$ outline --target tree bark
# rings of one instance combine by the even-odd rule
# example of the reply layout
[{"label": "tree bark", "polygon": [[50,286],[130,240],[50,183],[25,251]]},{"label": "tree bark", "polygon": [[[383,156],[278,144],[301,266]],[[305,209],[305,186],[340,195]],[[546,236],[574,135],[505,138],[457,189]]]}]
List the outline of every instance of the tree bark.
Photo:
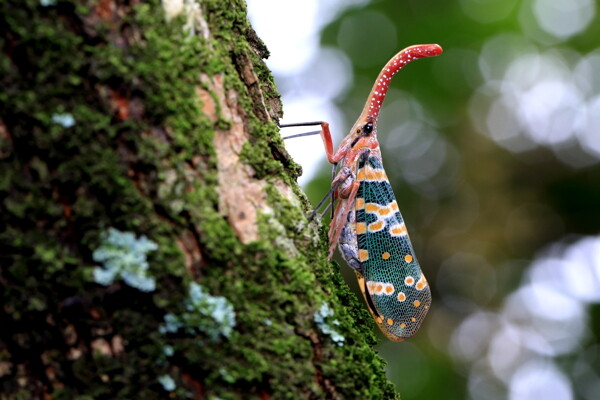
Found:
[{"label": "tree bark", "polygon": [[325,260],[327,245],[323,228],[305,218],[310,205],[295,181],[300,169],[285,152],[274,120],[282,111],[272,77],[262,60],[269,54],[248,23],[243,0],[84,1],[18,0],[1,2],[0,39],[0,293],[0,399],[132,399],[175,398],[222,399],[389,399],[397,396],[384,374],[383,362],[371,348],[375,342],[368,313],[343,282],[335,265]]}]

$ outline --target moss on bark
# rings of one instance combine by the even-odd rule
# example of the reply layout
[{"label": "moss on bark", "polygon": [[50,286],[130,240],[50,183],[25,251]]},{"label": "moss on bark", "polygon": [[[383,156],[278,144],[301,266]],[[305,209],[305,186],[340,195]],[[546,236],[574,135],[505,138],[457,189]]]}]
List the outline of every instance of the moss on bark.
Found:
[{"label": "moss on bark", "polygon": [[[375,342],[367,312],[342,281],[335,266],[325,261],[326,247],[324,229],[305,219],[310,205],[294,181],[300,171],[284,150],[274,121],[281,109],[271,75],[263,62],[267,50],[249,26],[243,1],[187,1],[178,12],[177,2],[89,2],[20,0],[0,4],[0,87],[0,286],[0,376],[1,398],[107,399],[120,398],[171,398],[388,399],[396,396],[372,347]],[[142,290],[134,283],[144,275],[155,282],[153,290]],[[97,272],[112,270],[113,280],[100,281]],[[112,231],[124,233],[115,244],[108,239]],[[156,245],[154,250],[143,251],[144,238]],[[112,256],[98,257],[99,248]]]}]

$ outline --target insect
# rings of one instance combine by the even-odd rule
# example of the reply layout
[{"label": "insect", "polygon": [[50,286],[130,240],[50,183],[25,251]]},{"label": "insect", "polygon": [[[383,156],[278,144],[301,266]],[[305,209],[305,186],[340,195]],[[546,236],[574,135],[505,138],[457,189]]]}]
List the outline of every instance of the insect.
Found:
[{"label": "insect", "polygon": [[[329,232],[330,246],[328,256],[330,260],[337,245],[343,257],[354,270],[369,310],[381,331],[391,340],[401,341],[415,334],[423,321],[431,304],[431,293],[426,279],[419,266],[394,194],[383,167],[380,147],[377,138],[377,122],[380,110],[393,76],[405,65],[412,60],[442,54],[442,48],[435,44],[409,46],[397,53],[383,68],[376,80],[361,114],[349,133],[342,141],[335,154],[328,122],[315,122],[280,125],[282,127],[320,125],[319,131],[290,136],[286,138],[316,134],[320,134],[324,143],[328,161],[335,166],[331,192],[335,206]],[[328,195],[317,207],[316,211],[322,206]]]}]

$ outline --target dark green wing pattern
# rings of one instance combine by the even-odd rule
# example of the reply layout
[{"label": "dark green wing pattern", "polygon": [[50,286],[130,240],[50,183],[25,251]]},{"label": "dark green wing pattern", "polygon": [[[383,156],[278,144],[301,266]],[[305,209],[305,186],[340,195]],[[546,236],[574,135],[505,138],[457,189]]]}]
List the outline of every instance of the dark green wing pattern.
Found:
[{"label": "dark green wing pattern", "polygon": [[369,296],[371,310],[380,328],[390,339],[399,340],[410,337],[417,331],[431,304],[431,296],[429,287],[416,258],[393,192],[379,158],[372,155],[365,159],[359,160],[357,178],[361,182],[356,199],[356,227],[359,258],[363,265],[365,297]]}]

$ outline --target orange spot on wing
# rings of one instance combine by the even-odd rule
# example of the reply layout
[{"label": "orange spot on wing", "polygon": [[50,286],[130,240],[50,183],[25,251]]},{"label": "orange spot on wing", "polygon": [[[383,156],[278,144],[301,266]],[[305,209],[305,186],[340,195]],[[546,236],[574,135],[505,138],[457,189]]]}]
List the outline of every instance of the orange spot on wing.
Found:
[{"label": "orange spot on wing", "polygon": [[390,234],[393,236],[402,236],[407,234],[406,226],[403,224],[399,225],[396,225],[392,226],[390,230]]},{"label": "orange spot on wing", "polygon": [[393,325],[394,321],[390,318],[388,318],[387,321],[386,321],[388,325]]},{"label": "orange spot on wing", "polygon": [[415,286],[417,290],[423,290],[427,285],[427,281],[424,275],[421,275],[421,277]]},{"label": "orange spot on wing", "polygon": [[389,284],[385,286],[385,290],[384,288],[386,294],[389,295],[393,294],[394,290],[395,290],[393,284]]},{"label": "orange spot on wing", "polygon": [[363,249],[360,249],[359,252],[359,259],[360,261],[364,261],[368,260],[369,256],[368,251]]},{"label": "orange spot on wing", "polygon": [[391,256],[389,252],[386,252],[382,253],[382,258],[386,260],[390,258],[390,256]]},{"label": "orange spot on wing", "polygon": [[401,292],[400,292],[397,297],[398,301],[403,302],[406,300],[406,296],[405,293]]},{"label": "orange spot on wing", "polygon": [[377,213],[379,209],[380,206],[378,204],[374,203],[367,203],[365,206],[365,211],[369,213]]},{"label": "orange spot on wing", "polygon": [[407,276],[404,281],[406,285],[411,286],[415,283],[415,281],[413,277],[411,276]]},{"label": "orange spot on wing", "polygon": [[401,323],[400,326],[401,328],[405,328],[406,326],[406,324],[405,323]]},{"label": "orange spot on wing", "polygon": [[409,254],[406,254],[404,258],[407,263],[409,263],[413,261],[413,256]]},{"label": "orange spot on wing", "polygon": [[397,203],[395,200],[390,204],[390,209],[391,207],[392,211],[397,212],[399,211],[399,208]]},{"label": "orange spot on wing", "polygon": [[355,228],[356,226],[356,233],[358,234],[362,234],[366,233],[367,228],[365,223],[360,222],[362,223],[356,223]]},{"label": "orange spot on wing", "polygon": [[365,202],[364,198],[356,198],[355,201],[355,209],[361,209],[365,208]]},{"label": "orange spot on wing", "polygon": [[387,207],[381,207],[380,209],[379,207],[378,214],[381,216],[386,216],[392,213],[392,212],[391,208]]},{"label": "orange spot on wing", "polygon": [[413,303],[413,304],[415,307],[419,307],[421,304],[422,303],[418,300],[415,300]]},{"label": "orange spot on wing", "polygon": [[374,232],[382,230],[384,226],[384,222],[382,221],[377,221],[370,224],[369,224],[368,228],[369,232]]}]

